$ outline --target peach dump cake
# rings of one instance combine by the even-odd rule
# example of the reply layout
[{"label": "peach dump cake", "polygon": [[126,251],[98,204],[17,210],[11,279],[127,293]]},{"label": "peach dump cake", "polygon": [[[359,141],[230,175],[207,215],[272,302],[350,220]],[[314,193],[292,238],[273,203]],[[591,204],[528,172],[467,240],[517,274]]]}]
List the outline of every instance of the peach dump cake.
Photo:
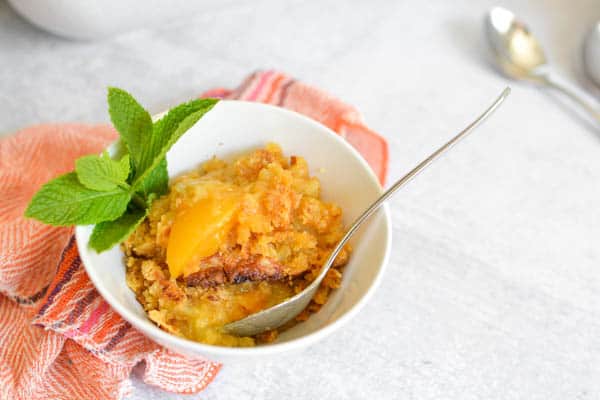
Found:
[{"label": "peach dump cake", "polygon": [[[122,245],[126,257],[127,283],[152,320],[165,331],[203,343],[227,346],[249,346],[274,340],[278,334],[277,330],[250,337],[238,337],[224,333],[223,326],[282,301],[305,288],[314,278],[344,232],[340,206],[320,200],[320,181],[315,177],[310,177],[306,160],[295,155],[287,159],[278,145],[270,144],[264,148],[245,154],[230,162],[213,158],[197,169],[171,180],[169,193],[154,201],[145,220]],[[340,287],[342,268],[348,261],[350,249],[346,247],[340,254],[309,306],[292,322],[279,330],[306,319],[326,302],[331,290]]]}]

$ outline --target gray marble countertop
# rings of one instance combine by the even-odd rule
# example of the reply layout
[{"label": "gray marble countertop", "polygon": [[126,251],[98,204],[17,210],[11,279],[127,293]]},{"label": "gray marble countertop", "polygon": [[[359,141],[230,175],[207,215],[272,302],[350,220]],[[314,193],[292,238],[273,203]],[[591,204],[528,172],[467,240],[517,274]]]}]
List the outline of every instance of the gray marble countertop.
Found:
[{"label": "gray marble countertop", "polygon": [[[185,398],[222,399],[369,399],[600,399],[600,133],[573,114],[557,97],[538,89],[514,83],[512,97],[486,125],[392,200],[394,239],[391,261],[382,285],[365,309],[346,327],[303,353],[251,366],[225,365],[215,382],[202,394]],[[107,84],[126,87],[156,112],[214,86],[232,86],[255,68],[277,68],[323,88],[360,108],[370,126],[390,140],[390,180],[397,178],[477,115],[507,83],[488,66],[480,19],[492,0],[417,1],[234,1],[208,6],[203,13],[180,21],[95,42],[71,42],[45,33],[22,21],[0,0],[0,132],[8,133],[31,124],[56,121],[107,122],[104,94]],[[597,0],[507,0],[503,3],[527,19],[544,42],[556,67],[572,80],[584,85],[578,56],[584,33],[600,15]],[[136,378],[133,399],[169,399],[178,397],[147,387]]]}]

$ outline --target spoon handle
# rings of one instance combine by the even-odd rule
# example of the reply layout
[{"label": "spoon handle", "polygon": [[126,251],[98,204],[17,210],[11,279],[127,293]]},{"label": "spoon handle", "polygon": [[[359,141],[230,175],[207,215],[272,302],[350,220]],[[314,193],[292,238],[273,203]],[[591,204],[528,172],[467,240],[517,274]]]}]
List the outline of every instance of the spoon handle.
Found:
[{"label": "spoon handle", "polygon": [[338,243],[325,264],[320,273],[311,285],[318,285],[324,277],[337,256],[347,242],[367,218],[373,214],[380,206],[408,182],[422,171],[441,155],[449,149],[460,140],[466,136],[471,132],[494,112],[506,98],[510,93],[511,89],[507,86],[500,95],[489,108],[484,111],[480,116],[454,137],[425,159],[405,175],[397,181],[385,192],[365,211],[356,219],[346,233]]},{"label": "spoon handle", "polygon": [[582,95],[575,90],[576,89],[571,88],[566,84],[560,82],[548,74],[539,75],[539,77],[543,83],[552,88],[562,93],[572,100],[575,103],[581,106],[596,122],[600,122],[600,110],[589,101]]}]

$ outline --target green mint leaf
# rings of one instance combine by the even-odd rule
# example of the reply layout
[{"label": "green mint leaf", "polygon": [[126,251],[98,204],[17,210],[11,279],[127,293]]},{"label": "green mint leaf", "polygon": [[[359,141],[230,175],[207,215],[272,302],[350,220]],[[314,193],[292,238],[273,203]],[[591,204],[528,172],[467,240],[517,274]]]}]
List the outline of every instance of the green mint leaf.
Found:
[{"label": "green mint leaf", "polygon": [[154,194],[159,196],[168,192],[168,183],[169,179],[167,169],[167,161],[163,158],[157,166],[145,176],[144,180],[139,183],[137,190],[140,193],[147,199],[150,194]]},{"label": "green mint leaf", "polygon": [[119,218],[113,221],[107,221],[99,223],[95,226],[89,241],[89,246],[98,252],[104,251],[123,241],[136,229],[146,216],[148,210],[136,210],[138,209],[128,211]]},{"label": "green mint leaf", "polygon": [[[157,157],[160,159],[160,154],[172,139],[179,126],[186,118],[195,113],[201,113],[198,119],[215,105],[218,100],[212,99],[197,99],[181,104],[169,110],[167,114],[153,125],[151,137],[149,137],[141,157],[139,171],[136,176],[140,175],[153,164]],[[179,138],[177,137],[172,141],[171,145]]]},{"label": "green mint leaf", "polygon": [[130,160],[129,155],[123,156],[120,161],[112,160],[106,152],[101,156],[91,155],[82,157],[76,160],[76,173],[79,180],[86,187],[94,190],[103,191],[108,191],[116,189],[118,187],[127,187],[126,183],[130,170]]},{"label": "green mint leaf", "polygon": [[[155,124],[150,144],[145,149],[142,165],[147,165],[145,169],[136,171],[136,177],[133,185],[135,190],[138,190],[147,177],[162,161],[173,144],[189,129],[207,112],[211,110],[218,101],[215,99],[203,99],[201,100],[195,100],[173,109],[174,113],[170,112],[162,119]],[[184,106],[194,104],[192,108],[197,110],[187,114],[184,118],[185,112],[179,111],[181,106],[185,110],[190,110]]]},{"label": "green mint leaf", "polygon": [[120,134],[121,139],[123,140],[127,147],[135,168],[143,171],[146,168],[140,166],[141,158],[147,145],[149,139],[152,134],[153,127],[151,118],[148,112],[128,93],[121,89],[110,87],[108,90],[108,96],[109,112],[113,125]]},{"label": "green mint leaf", "polygon": [[47,224],[58,226],[83,225],[94,224],[104,221],[114,220],[123,214],[131,197],[129,192],[119,188],[109,191],[100,191],[89,189],[79,182],[76,173],[71,172],[54,179],[44,185],[34,196],[25,212],[25,216],[37,219]]}]

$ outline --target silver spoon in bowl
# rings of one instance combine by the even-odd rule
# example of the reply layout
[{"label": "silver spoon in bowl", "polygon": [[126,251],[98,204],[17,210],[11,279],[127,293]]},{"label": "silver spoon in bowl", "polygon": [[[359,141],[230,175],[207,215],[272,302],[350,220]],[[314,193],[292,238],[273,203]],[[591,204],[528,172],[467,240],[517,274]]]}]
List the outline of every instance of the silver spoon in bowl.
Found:
[{"label": "silver spoon in bowl", "polygon": [[553,75],[549,73],[546,57],[539,42],[524,24],[516,19],[513,13],[503,7],[494,7],[487,15],[485,19],[485,25],[487,36],[499,67],[507,77],[518,80],[525,80],[540,85],[552,88],[562,93],[584,109],[596,122],[600,122],[600,109],[575,89],[557,81]]},{"label": "silver spoon in bowl", "polygon": [[356,219],[336,246],[323,266],[319,274],[312,283],[301,292],[286,300],[274,306],[250,315],[242,319],[223,326],[226,332],[240,336],[250,336],[279,327],[289,321],[306,308],[340,251],[357,230],[379,207],[402,187],[457,142],[473,130],[496,110],[510,93],[510,88],[507,87],[488,109],[483,112],[479,117],[453,138],[433,153],[395,183],[377,199]]}]

